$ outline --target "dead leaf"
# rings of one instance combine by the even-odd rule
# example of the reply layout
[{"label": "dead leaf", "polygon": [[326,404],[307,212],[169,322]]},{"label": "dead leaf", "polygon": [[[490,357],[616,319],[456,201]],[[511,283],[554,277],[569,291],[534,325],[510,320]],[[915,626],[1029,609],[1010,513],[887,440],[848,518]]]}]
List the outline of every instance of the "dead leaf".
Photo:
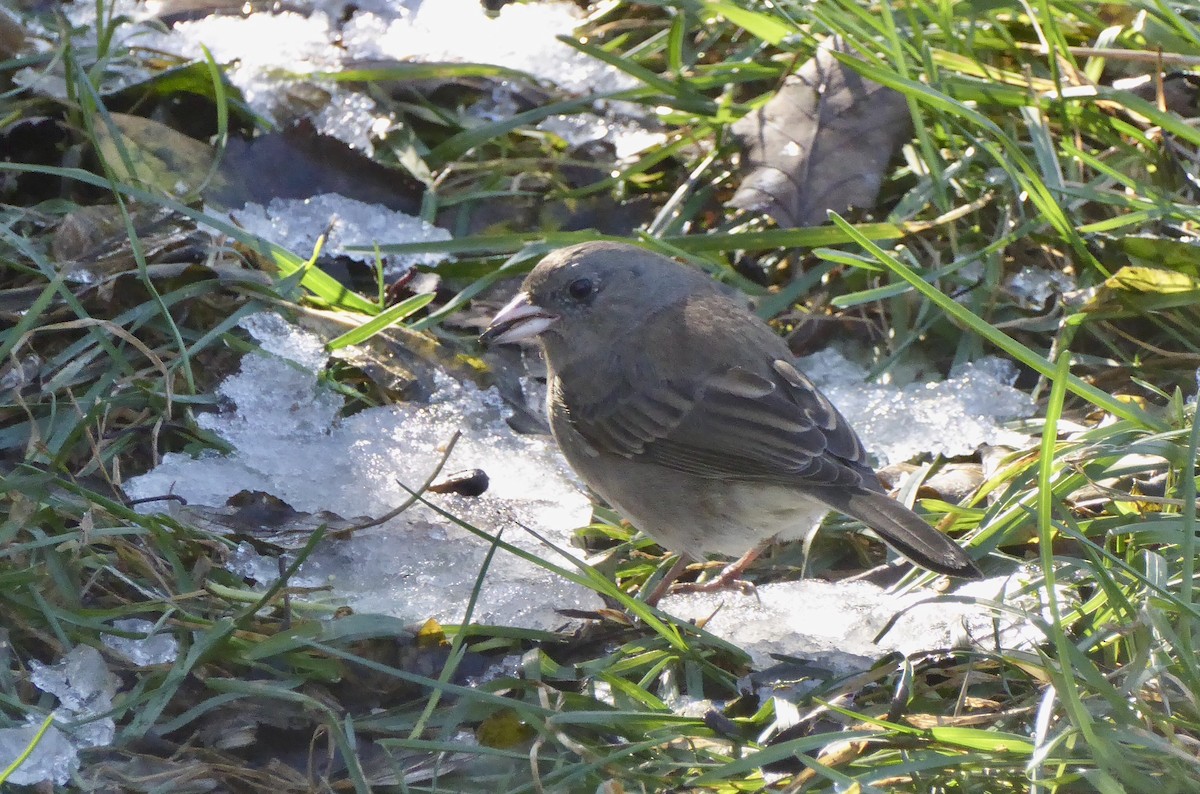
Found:
[{"label": "dead leaf", "polygon": [[537,733],[522,720],[515,711],[504,709],[491,714],[480,723],[476,730],[476,738],[482,746],[495,748],[510,749],[519,746],[531,740]]},{"label": "dead leaf", "polygon": [[[983,468],[980,464],[972,462],[953,463],[946,464],[922,481],[918,493],[918,498],[935,498],[953,504],[959,504],[973,495],[984,482]],[[905,478],[921,467],[906,462],[886,466],[877,473],[887,489],[895,489],[905,482]]]},{"label": "dead leaf", "polygon": [[215,154],[210,146],[153,120],[120,113],[110,113],[111,125],[97,114],[94,121],[97,154],[107,163],[118,179],[136,182],[173,196],[188,196],[207,184],[214,189],[222,177],[211,174]]},{"label": "dead leaf", "polygon": [[1120,237],[1117,241],[1121,249],[1130,259],[1133,264],[1149,266],[1155,268],[1164,268],[1193,276],[1200,276],[1200,246],[1193,241],[1177,239],[1146,234],[1148,235],[1131,235]]},{"label": "dead leaf", "polygon": [[1191,274],[1154,267],[1127,266],[1121,268],[1104,282],[1081,310],[1095,316],[1123,316],[1127,314],[1138,315],[1186,306],[1194,306],[1200,299],[1200,278]]},{"label": "dead leaf", "polygon": [[218,206],[239,207],[250,201],[265,205],[273,198],[305,199],[324,193],[338,193],[348,198],[372,204],[381,204],[389,209],[414,215],[419,214],[425,187],[407,172],[382,165],[337,139],[317,132],[310,121],[305,120],[283,131],[267,133],[248,140],[230,138],[219,170],[223,178],[204,193],[205,200]]},{"label": "dead leaf", "polygon": [[14,58],[24,49],[26,41],[25,31],[20,21],[14,13],[0,6],[0,60],[9,60]]},{"label": "dead leaf", "polygon": [[[868,741],[856,740],[848,740],[844,741],[834,741],[820,750],[817,759],[820,763],[828,767],[837,768],[849,764],[862,756],[870,745]],[[817,773],[814,769],[808,768],[796,775],[793,785],[800,786],[816,779]]]},{"label": "dead leaf", "polygon": [[[1196,75],[1185,72],[1173,72],[1163,75],[1161,82],[1162,103],[1166,110],[1176,113],[1185,118],[1193,118],[1200,114],[1200,78]],[[1154,75],[1144,75],[1138,78],[1131,78],[1121,81],[1120,88],[1126,90],[1144,100],[1157,103],[1159,99],[1159,82]]]},{"label": "dead leaf", "polygon": [[249,542],[261,552],[271,553],[302,548],[318,528],[323,527],[335,538],[339,532],[351,530],[370,519],[366,517],[357,517],[349,520],[328,511],[312,513],[297,511],[281,499],[265,492],[245,490],[231,496],[223,507],[210,507],[202,505],[187,505],[179,508],[177,517],[191,526],[218,535],[235,537]]},{"label": "dead leaf", "polygon": [[1123,267],[1104,282],[1104,286],[1109,289],[1135,293],[1148,293],[1165,295],[1172,294],[1190,294],[1197,290],[1198,282],[1196,277],[1188,274],[1151,267]]},{"label": "dead leaf", "polygon": [[768,213],[779,226],[787,228],[825,224],[828,212],[875,206],[886,166],[901,144],[911,136],[912,122],[905,98],[899,93],[867,79],[835,59],[831,53],[852,51],[839,36],[825,41],[812,58],[790,77],[772,100],[732,125],[732,131],[743,147],[749,170],[729,206]]},{"label": "dead leaf", "polygon": [[450,642],[446,637],[444,629],[438,621],[430,617],[418,630],[415,638],[418,645],[423,648],[441,648],[450,646]]},{"label": "dead leaf", "polygon": [[145,262],[154,263],[182,254],[186,260],[188,248],[200,238],[191,224],[181,223],[171,210],[129,202],[126,207],[128,218],[116,204],[102,204],[79,207],[64,216],[53,232],[51,251],[55,261],[62,270],[74,274],[82,281],[89,282],[107,276],[138,269],[138,264],[126,225],[127,221],[136,235]]}]

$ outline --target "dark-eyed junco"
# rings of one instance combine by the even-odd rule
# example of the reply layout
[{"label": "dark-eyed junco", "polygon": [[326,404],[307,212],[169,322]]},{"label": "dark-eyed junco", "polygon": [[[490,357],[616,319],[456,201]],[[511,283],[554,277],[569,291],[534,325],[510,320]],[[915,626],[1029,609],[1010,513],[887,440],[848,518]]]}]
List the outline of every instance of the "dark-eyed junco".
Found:
[{"label": "dark-eyed junco", "polygon": [[[719,289],[706,274],[630,245],[596,241],[562,249],[545,257],[526,278],[518,295],[498,313],[481,338],[486,342],[508,342],[537,336],[548,365],[548,413],[552,431],[570,465],[589,486],[634,524],[670,550],[698,559],[715,552],[749,560],[767,541],[802,538],[829,508],[861,520],[904,556],[932,571],[967,578],[981,575],[972,560],[960,547],[885,493],[856,434],[832,404],[795,365],[786,343],[763,322]],[[717,580],[724,585],[741,569],[736,564]]]}]

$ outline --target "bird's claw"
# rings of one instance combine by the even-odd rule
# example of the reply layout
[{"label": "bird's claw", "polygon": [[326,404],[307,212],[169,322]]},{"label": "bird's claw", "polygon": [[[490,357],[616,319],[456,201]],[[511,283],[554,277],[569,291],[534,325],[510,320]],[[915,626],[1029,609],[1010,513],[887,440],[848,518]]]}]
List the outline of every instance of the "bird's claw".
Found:
[{"label": "bird's claw", "polygon": [[708,593],[731,589],[736,590],[745,595],[757,594],[757,588],[752,582],[737,578],[740,571],[729,572],[727,571],[708,581],[700,583],[675,583],[670,589],[669,593]]}]

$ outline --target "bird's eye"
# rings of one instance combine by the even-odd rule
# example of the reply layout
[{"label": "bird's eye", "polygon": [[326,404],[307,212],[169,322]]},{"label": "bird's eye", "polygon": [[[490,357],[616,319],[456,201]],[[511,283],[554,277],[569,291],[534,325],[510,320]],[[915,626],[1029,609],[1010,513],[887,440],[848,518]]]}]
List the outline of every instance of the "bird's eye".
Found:
[{"label": "bird's eye", "polygon": [[574,299],[580,301],[584,300],[593,294],[594,290],[593,282],[587,278],[577,278],[568,285],[567,290],[569,295]]}]

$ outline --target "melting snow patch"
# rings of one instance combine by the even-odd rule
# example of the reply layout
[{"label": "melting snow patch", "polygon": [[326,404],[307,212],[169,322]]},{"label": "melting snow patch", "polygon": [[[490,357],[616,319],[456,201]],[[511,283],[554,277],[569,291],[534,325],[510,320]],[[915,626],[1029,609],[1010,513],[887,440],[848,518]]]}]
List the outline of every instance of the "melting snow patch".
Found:
[{"label": "melting snow patch", "polygon": [[140,637],[127,637],[114,634],[104,634],[101,639],[105,645],[123,656],[133,664],[143,666],[172,663],[178,656],[178,643],[174,636],[164,633],[154,633],[155,624],[151,621],[139,619],[120,619],[113,622],[113,629],[117,631],[145,635]]},{"label": "melting snow patch", "polygon": [[[56,696],[60,705],[54,712],[54,720],[28,757],[7,779],[10,784],[33,785],[48,780],[62,786],[80,766],[78,751],[85,748],[105,746],[111,743],[115,734],[115,721],[99,716],[111,710],[116,690],[115,681],[98,651],[88,646],[77,646],[57,665],[45,665],[34,661],[30,663],[32,683],[44,692]],[[0,729],[0,769],[7,768],[33,741],[42,720],[36,720],[23,727]]]},{"label": "melting snow patch", "polygon": [[366,13],[357,13],[344,26],[342,39],[345,46],[358,56],[419,60],[487,63],[527,73],[576,93],[607,93],[639,86],[638,80],[557,40],[557,35],[570,34],[582,21],[582,14],[572,2],[515,3],[504,6],[495,17],[486,14],[477,0],[426,0],[396,17]]},{"label": "melting snow patch", "polygon": [[1008,278],[1004,285],[1009,294],[1024,308],[1035,310],[1043,310],[1051,297],[1068,293],[1078,288],[1072,277],[1062,271],[1034,266],[1027,266]]},{"label": "melting snow patch", "polygon": [[[590,502],[580,490],[549,438],[516,435],[504,421],[507,413],[498,394],[441,377],[428,404],[409,404],[369,409],[339,420],[342,398],[318,383],[317,374],[325,359],[320,340],[272,315],[257,315],[243,323],[269,353],[246,355],[239,373],[224,381],[219,392],[234,408],[199,418],[202,425],[220,435],[237,450],[232,456],[167,454],[159,467],[125,485],[132,497],[174,492],[194,503],[217,506],[244,489],[269,492],[301,511],[329,510],[346,517],[384,514],[410,496],[400,485],[419,486],[441,458],[444,445],[456,430],[463,430],[446,469],[482,468],[492,482],[483,497],[429,496],[456,517],[490,533],[503,530],[503,539],[527,552],[570,568],[570,560],[549,549],[520,527],[529,527],[563,550],[570,550],[571,532],[590,521]],[[419,623],[432,616],[445,622],[459,622],[491,544],[427,508],[415,506],[385,526],[357,533],[350,540],[327,542],[299,571],[305,585],[333,584],[336,596],[360,610],[381,612]],[[599,604],[595,595],[509,552],[499,550],[489,565],[474,620],[547,629],[563,624],[555,608],[593,608]],[[277,566],[243,547],[234,559],[240,573],[264,582],[277,575]]]},{"label": "melting snow patch", "polygon": [[925,452],[952,457],[972,454],[982,445],[1025,446],[1029,436],[1003,427],[1003,421],[1032,416],[1035,404],[1025,393],[1013,387],[1018,372],[1012,362],[992,357],[957,368],[945,381],[917,382],[902,387],[866,381],[867,371],[834,350],[829,349],[799,360],[800,367],[842,412],[881,467],[911,459]]},{"label": "melting snow patch", "polygon": [[[163,4],[114,0],[112,14],[136,21],[117,26],[110,50],[159,52],[190,60],[203,60],[205,47],[217,63],[227,66],[226,75],[260,116],[282,123],[295,115],[288,107],[287,86],[297,75],[319,85],[329,98],[314,120],[318,129],[370,154],[373,134],[389,127],[393,121],[369,96],[329,80],[304,77],[309,74],[340,71],[348,61],[382,58],[410,61],[478,62],[522,71],[574,93],[611,93],[640,85],[636,79],[557,40],[557,35],[570,34],[583,19],[579,8],[565,1],[506,5],[497,15],[489,16],[477,0],[441,0],[351,3],[328,0],[312,3],[308,13],[262,11],[244,14],[210,14],[198,19],[175,22],[168,30],[149,19]],[[106,74],[105,90],[110,91],[146,78],[148,71],[132,59]],[[69,19],[94,41],[97,21],[94,3],[68,4]],[[20,79],[52,88],[63,81],[29,69]],[[502,81],[496,91],[508,90]]]},{"label": "melting snow patch", "polygon": [[[1028,592],[1028,575],[1017,575],[966,583],[953,591],[953,601],[934,591],[921,589],[898,595],[870,583],[811,580],[766,584],[751,594],[731,592],[670,595],[661,602],[665,611],[688,620],[708,620],[704,629],[737,644],[750,654],[759,670],[775,665],[774,655],[805,659],[836,677],[865,670],[886,653],[897,651],[906,655],[923,651],[956,648],[971,648],[985,651],[1034,649],[1045,640],[1035,622],[1045,607],[1045,591]],[[876,643],[875,637],[898,614],[895,624]]]},{"label": "melting snow patch", "polygon": [[648,130],[639,122],[624,120],[611,120],[588,112],[572,115],[559,115],[548,117],[538,124],[538,128],[557,135],[570,145],[575,146],[592,141],[601,140],[611,143],[618,160],[627,161],[649,148],[665,143],[667,137],[665,133]]},{"label": "melting snow patch", "polygon": [[[349,253],[347,247],[371,247],[376,244],[447,241],[452,238],[449,232],[416,217],[334,194],[322,194],[305,199],[272,199],[266,207],[252,203],[231,213],[231,217],[248,232],[281,246],[297,255],[306,256],[313,251],[319,235],[327,235],[322,253],[331,256],[344,256],[373,265],[375,255],[368,253]],[[383,255],[385,276],[394,278],[414,266],[433,267],[449,258],[443,254]]]}]

